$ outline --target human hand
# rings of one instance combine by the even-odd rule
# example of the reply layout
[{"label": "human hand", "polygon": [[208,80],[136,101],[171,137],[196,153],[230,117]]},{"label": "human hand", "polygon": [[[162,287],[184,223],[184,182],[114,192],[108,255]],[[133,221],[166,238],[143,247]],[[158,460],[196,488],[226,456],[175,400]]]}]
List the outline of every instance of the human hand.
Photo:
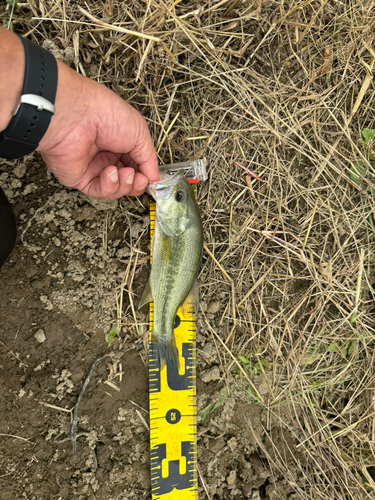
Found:
[{"label": "human hand", "polygon": [[138,196],[145,191],[148,181],[154,181],[159,179],[157,156],[144,118],[131,106],[106,87],[79,74],[58,60],[58,85],[55,103],[55,114],[47,131],[38,148],[48,168],[63,185],[75,188],[88,195],[95,197],[118,198],[125,195]]}]

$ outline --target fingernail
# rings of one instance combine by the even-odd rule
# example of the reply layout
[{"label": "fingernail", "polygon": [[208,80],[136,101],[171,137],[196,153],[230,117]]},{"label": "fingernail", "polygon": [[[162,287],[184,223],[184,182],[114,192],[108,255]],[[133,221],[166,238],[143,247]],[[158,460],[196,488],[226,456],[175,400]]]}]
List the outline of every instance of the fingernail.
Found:
[{"label": "fingernail", "polygon": [[134,177],[134,172],[133,174],[126,178],[125,180],[126,184],[131,185],[133,183]]},{"label": "fingernail", "polygon": [[109,175],[110,180],[114,183],[118,181],[118,171],[116,167]]}]

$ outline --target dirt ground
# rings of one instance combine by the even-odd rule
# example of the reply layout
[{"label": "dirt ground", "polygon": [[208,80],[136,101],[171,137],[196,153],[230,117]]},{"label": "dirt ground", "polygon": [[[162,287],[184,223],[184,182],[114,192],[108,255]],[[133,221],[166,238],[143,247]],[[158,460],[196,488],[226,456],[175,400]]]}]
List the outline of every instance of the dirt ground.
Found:
[{"label": "dirt ground", "polygon": [[[206,157],[210,178],[198,187],[198,202],[202,213],[205,247],[198,281],[201,300],[197,326],[198,463],[199,500],[333,500],[375,499],[375,314],[375,172],[374,1],[231,0],[220,2],[145,0],[116,1],[29,0],[14,7],[0,1],[0,22],[43,46],[79,72],[106,85],[145,115],[161,164]],[[149,230],[148,197],[110,201],[91,199],[56,182],[36,153],[16,162],[0,161],[0,183],[14,207],[19,231],[16,248],[0,273],[0,500],[109,500],[150,499],[147,364],[146,360],[147,312],[136,308],[149,272]],[[108,356],[97,364],[79,407],[76,454],[72,454],[70,435],[73,408],[89,370],[98,357],[136,346],[120,356]],[[108,347],[108,334],[118,322],[122,329]],[[239,163],[257,174],[262,182],[246,174]]]},{"label": "dirt ground", "polygon": [[[131,499],[150,498],[148,411],[148,376],[144,349],[130,351],[121,357],[123,377],[112,379],[119,390],[107,385],[112,358],[99,363],[81,403],[76,454],[72,455],[70,439],[71,414],[84,380],[95,360],[104,354],[135,343],[137,339],[134,325],[126,328],[121,340],[118,336],[108,349],[106,339],[116,307],[115,292],[123,278],[131,253],[130,245],[142,253],[136,266],[133,280],[135,297],[138,297],[148,273],[148,199],[112,201],[91,200],[78,192],[61,187],[45,170],[36,153],[17,166],[2,164],[1,184],[11,199],[20,225],[16,249],[1,271],[0,314],[2,319],[0,329],[0,483],[1,499],[26,498],[30,500],[73,499]],[[198,413],[217,400],[223,403],[199,424],[198,457],[199,467],[212,499],[272,498],[292,498],[290,485],[271,469],[258,447],[251,430],[262,436],[262,426],[272,426],[280,452],[289,455],[295,446],[291,432],[267,420],[267,414],[235,388],[227,398],[216,349],[199,321],[198,326]],[[218,309],[218,302],[204,305],[209,318],[213,319]],[[131,310],[128,300],[124,300],[126,323],[131,325]],[[257,376],[260,393],[268,394],[267,384]],[[144,334],[146,317],[137,326]],[[200,483],[200,498],[206,494]],[[225,396],[217,398],[221,390]]]},{"label": "dirt ground", "polygon": [[[124,301],[127,328],[121,339],[116,338],[108,350],[106,338],[116,310],[115,291],[122,281],[131,253],[131,246],[142,253],[133,277],[135,296],[139,298],[148,270],[148,199],[114,201],[91,199],[75,191],[61,187],[47,171],[36,153],[21,162],[2,162],[1,185],[11,199],[19,224],[18,242],[13,254],[1,271],[0,313],[1,317],[0,412],[0,485],[2,500],[25,498],[32,500],[57,499],[115,499],[150,498],[149,437],[146,425],[148,410],[148,377],[144,351],[130,351],[121,358],[123,378],[115,381],[119,391],[105,384],[110,372],[111,360],[98,365],[80,407],[77,454],[72,455],[70,439],[71,414],[84,380],[93,362],[105,353],[134,344],[136,332],[128,300]],[[262,436],[262,426],[272,426],[279,452],[289,455],[294,448],[293,434],[268,419],[266,414],[235,388],[227,395],[220,371],[217,350],[207,336],[203,322],[198,320],[198,413],[214,402],[222,403],[199,425],[198,454],[199,467],[212,499],[233,498],[293,498],[292,491],[283,478],[272,469],[260,450],[251,430]],[[214,319],[220,308],[218,302],[202,304],[209,318]],[[267,383],[257,376],[260,394],[268,395]],[[145,314],[138,328],[145,333]],[[201,483],[200,490],[202,499],[206,495]]]}]

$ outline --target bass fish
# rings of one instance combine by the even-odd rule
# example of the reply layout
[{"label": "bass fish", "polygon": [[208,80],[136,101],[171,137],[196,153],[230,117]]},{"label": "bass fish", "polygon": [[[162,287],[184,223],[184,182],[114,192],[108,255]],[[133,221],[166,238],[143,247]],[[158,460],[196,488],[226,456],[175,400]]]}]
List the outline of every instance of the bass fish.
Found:
[{"label": "bass fish", "polygon": [[201,259],[203,246],[203,229],[198,206],[195,197],[193,189],[184,175],[182,170],[171,176],[164,176],[160,181],[149,183],[148,188],[156,203],[155,228],[152,241],[152,266],[150,276],[140,301],[139,308],[149,302],[154,301],[154,313],[153,326],[150,346],[156,359],[160,360],[161,370],[166,363],[179,367],[179,357],[173,330],[175,318],[179,307],[187,308],[193,305],[197,311],[198,297],[198,288],[196,282],[197,273]]}]

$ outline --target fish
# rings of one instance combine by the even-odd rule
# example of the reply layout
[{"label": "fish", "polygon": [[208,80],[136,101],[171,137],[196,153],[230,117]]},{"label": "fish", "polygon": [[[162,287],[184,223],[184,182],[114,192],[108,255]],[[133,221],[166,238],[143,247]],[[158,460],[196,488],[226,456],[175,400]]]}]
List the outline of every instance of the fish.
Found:
[{"label": "fish", "polygon": [[155,227],[151,245],[152,261],[151,272],[139,304],[139,309],[153,300],[154,306],[153,325],[150,346],[153,358],[159,359],[161,370],[167,364],[179,368],[179,355],[173,330],[177,311],[182,306],[185,311],[190,311],[192,305],[197,313],[198,305],[198,288],[196,279],[203,251],[203,228],[199,209],[193,189],[181,170],[172,175],[161,174],[161,180],[148,184],[148,190],[156,202]]}]

